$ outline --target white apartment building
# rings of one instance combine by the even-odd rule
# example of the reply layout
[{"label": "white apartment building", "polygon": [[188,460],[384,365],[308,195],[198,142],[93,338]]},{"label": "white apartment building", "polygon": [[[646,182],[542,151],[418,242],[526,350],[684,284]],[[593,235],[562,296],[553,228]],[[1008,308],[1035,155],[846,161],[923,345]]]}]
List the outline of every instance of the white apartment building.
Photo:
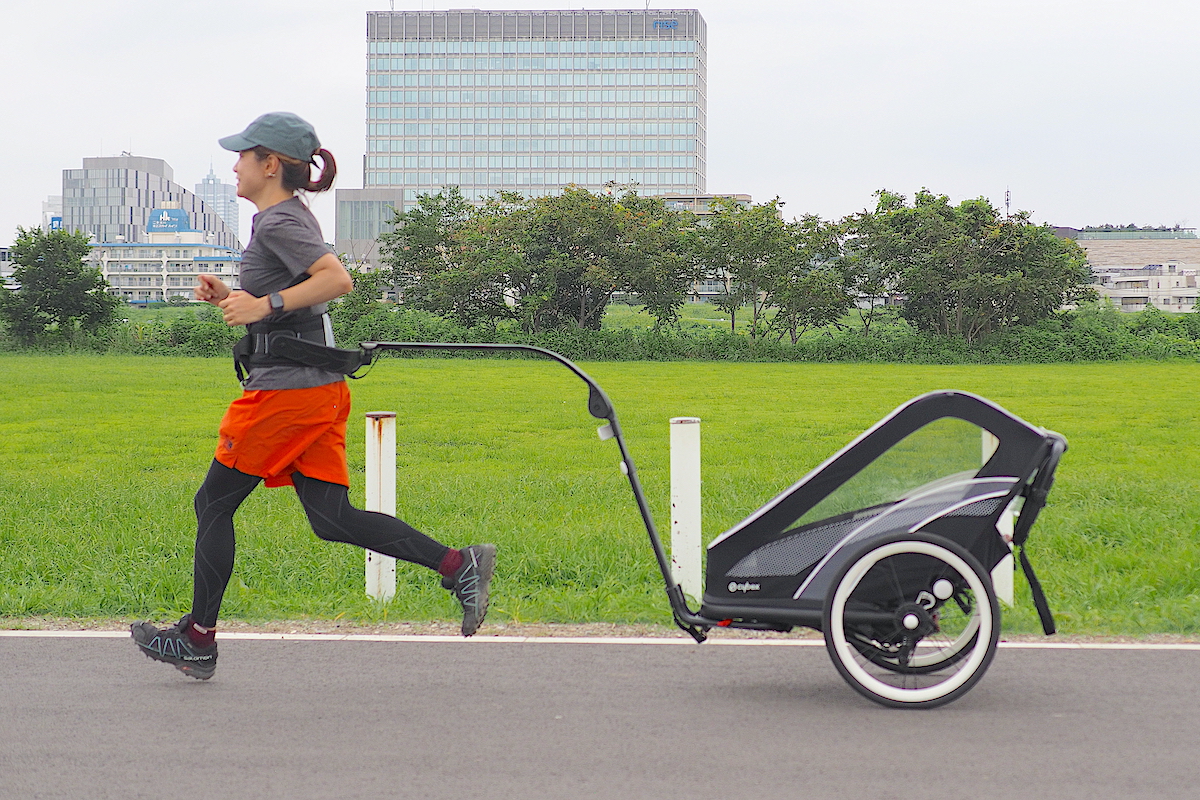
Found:
[{"label": "white apartment building", "polygon": [[1127,312],[1143,311],[1150,303],[1162,311],[1179,312],[1192,312],[1196,309],[1197,301],[1200,291],[1197,286],[1197,269],[1182,268],[1176,261],[1163,264],[1152,264],[1139,268],[1128,269],[1110,268],[1094,271],[1096,289],[1101,295],[1110,299],[1117,309]]},{"label": "white apartment building", "polygon": [[175,296],[191,301],[197,275],[202,273],[215,274],[233,288],[239,288],[240,250],[208,242],[205,232],[193,229],[186,211],[176,208],[157,208],[150,213],[142,242],[93,242],[88,258],[90,265],[99,269],[110,286],[110,293],[134,304],[168,301]]}]

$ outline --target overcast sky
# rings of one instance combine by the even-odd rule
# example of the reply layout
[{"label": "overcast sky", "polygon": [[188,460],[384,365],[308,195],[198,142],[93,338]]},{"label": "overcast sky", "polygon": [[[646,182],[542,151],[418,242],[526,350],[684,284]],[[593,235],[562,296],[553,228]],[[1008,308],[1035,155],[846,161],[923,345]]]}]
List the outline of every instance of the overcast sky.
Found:
[{"label": "overcast sky", "polygon": [[[1200,70],[1200,3],[1165,0],[706,0],[693,4],[650,3],[651,8],[698,7],[708,23],[708,192],[750,193],[757,202],[780,196],[787,215],[812,212],[832,220],[871,205],[873,191],[884,187],[910,196],[923,186],[957,200],[980,196],[1032,212],[1035,221],[1070,226],[1135,223],[1195,226],[1200,220],[1200,171],[1196,156],[1199,111],[1193,89]],[[365,136],[365,11],[389,9],[388,0],[57,0],[1,0],[0,5],[0,137],[5,163],[0,199],[0,243],[9,244],[18,225],[40,225],[41,201],[61,192],[61,171],[90,156],[130,153],[164,159],[173,167],[176,182],[191,190],[212,167],[231,183],[234,156],[218,148],[216,138],[238,131],[264,110],[291,110],[310,120],[341,166],[339,187],[360,188]],[[513,1],[396,2],[397,10],[549,8],[644,8],[645,4]],[[334,239],[332,192],[313,203],[328,240]],[[243,244],[253,209],[243,201]]]}]

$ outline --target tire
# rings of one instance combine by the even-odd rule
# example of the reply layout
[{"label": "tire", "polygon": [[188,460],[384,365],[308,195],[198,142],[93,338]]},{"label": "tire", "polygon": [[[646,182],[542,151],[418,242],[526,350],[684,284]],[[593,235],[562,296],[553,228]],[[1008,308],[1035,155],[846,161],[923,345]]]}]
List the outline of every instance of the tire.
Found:
[{"label": "tire", "polygon": [[985,673],[996,652],[1000,626],[999,606],[989,575],[969,551],[944,537],[921,533],[899,533],[873,540],[837,572],[823,609],[823,627],[827,650],[838,672],[858,692],[880,704],[893,707],[933,707],[953,701],[970,690]]}]

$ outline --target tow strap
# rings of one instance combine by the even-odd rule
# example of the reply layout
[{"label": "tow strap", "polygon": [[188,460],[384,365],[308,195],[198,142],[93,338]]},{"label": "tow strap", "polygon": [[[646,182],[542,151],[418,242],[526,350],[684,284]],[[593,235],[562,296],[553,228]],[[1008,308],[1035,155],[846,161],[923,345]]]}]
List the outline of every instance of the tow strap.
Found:
[{"label": "tow strap", "polygon": [[290,337],[282,332],[276,332],[268,335],[271,352],[277,356],[301,364],[335,372],[339,372],[353,378],[358,376],[352,375],[360,368],[369,365],[374,355],[361,348],[353,350],[330,347],[307,340]]},{"label": "tow strap", "polygon": [[297,321],[259,321],[248,326],[248,333],[233,346],[235,372],[239,381],[244,383],[253,368],[263,366],[308,366],[345,374],[353,378],[352,373],[371,362],[373,356],[362,349],[345,350],[325,345],[325,316],[320,315]]},{"label": "tow strap", "polygon": [[1043,589],[1026,554],[1026,545],[1033,522],[1045,505],[1053,479],[1053,471],[1065,447],[1065,440],[1051,444],[1051,453],[1037,478],[1024,491],[1026,499],[1013,533],[1013,546],[1019,550],[1018,556],[1022,569],[1029,584],[1033,601],[1041,622],[1045,635],[1053,635],[1056,631],[1056,625]]}]

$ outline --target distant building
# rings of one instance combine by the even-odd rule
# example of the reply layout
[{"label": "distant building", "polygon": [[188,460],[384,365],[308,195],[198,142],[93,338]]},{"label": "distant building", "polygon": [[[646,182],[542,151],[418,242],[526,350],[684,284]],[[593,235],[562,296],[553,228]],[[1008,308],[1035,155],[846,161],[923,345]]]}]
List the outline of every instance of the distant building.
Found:
[{"label": "distant building", "polygon": [[1117,309],[1128,312],[1142,311],[1151,303],[1163,311],[1190,312],[1195,310],[1198,296],[1197,275],[1200,271],[1200,239],[1193,228],[1148,228],[1103,226],[1094,228],[1072,229],[1054,229],[1057,235],[1074,239],[1085,251],[1094,276],[1093,286],[1101,296],[1109,298]]},{"label": "distant building", "polygon": [[477,202],[504,189],[530,196],[556,194],[569,183],[597,192],[613,185],[636,185],[639,192],[697,194],[706,191],[707,27],[699,11],[689,9],[460,11],[380,11],[367,13],[367,137],[363,189],[337,190],[336,249],[356,257],[369,253],[393,209],[409,211],[419,195],[456,185],[469,201]]},{"label": "distant building", "polygon": [[[713,213],[712,206],[714,200],[720,198],[732,200],[736,205],[744,207],[751,205],[753,199],[747,194],[697,194],[687,195],[675,193],[657,195],[669,209],[691,212],[700,218],[699,224],[704,224],[704,217]],[[703,277],[693,282],[690,299],[695,302],[710,300],[721,295],[726,294],[732,289],[730,276],[719,268],[709,268]]]},{"label": "distant building", "polygon": [[360,269],[377,266],[379,262],[377,237],[383,232],[391,229],[390,223],[397,207],[403,207],[395,191],[388,189],[336,189],[335,194],[336,204],[335,245],[338,255],[347,255],[350,265]]},{"label": "distant building", "polygon": [[47,232],[62,229],[63,201],[62,196],[48,196],[46,200],[42,202],[42,229]]},{"label": "distant building", "polygon": [[1197,270],[1193,268],[1186,269],[1175,263],[1145,265],[1136,269],[1119,269],[1095,270],[1095,287],[1101,295],[1110,299],[1115,307],[1122,311],[1133,312],[1144,310],[1151,304],[1163,311],[1180,312],[1195,312],[1200,291],[1197,286]]},{"label": "distant building", "polygon": [[93,243],[147,243],[147,228],[151,212],[157,209],[174,208],[187,214],[190,229],[200,234],[204,242],[220,248],[240,250],[238,238],[219,215],[196,195],[175,183],[171,167],[161,159],[124,154],[118,157],[84,158],[82,169],[63,170],[63,229],[72,232],[80,231],[91,235]]},{"label": "distant building", "polygon": [[89,264],[100,269],[110,287],[110,293],[132,303],[162,302],[178,297],[191,301],[197,275],[203,273],[215,274],[233,288],[239,288],[240,250],[208,242],[205,232],[193,229],[188,213],[182,209],[165,206],[151,211],[141,241],[92,242],[88,260]]},{"label": "distant building", "polygon": [[210,164],[210,172],[201,182],[195,185],[195,194],[202,200],[204,204],[217,214],[232,232],[235,238],[239,237],[240,225],[240,210],[238,204],[236,185],[223,182],[216,176]]},{"label": "distant building", "polygon": [[747,194],[695,194],[687,195],[675,193],[653,195],[662,200],[668,208],[675,210],[687,210],[699,216],[711,214],[713,201],[718,198],[731,200],[737,205],[743,207],[751,205],[753,199]]},{"label": "distant building", "polygon": [[7,286],[11,284],[11,277],[16,266],[11,260],[11,249],[7,246],[0,246],[0,282]]}]

